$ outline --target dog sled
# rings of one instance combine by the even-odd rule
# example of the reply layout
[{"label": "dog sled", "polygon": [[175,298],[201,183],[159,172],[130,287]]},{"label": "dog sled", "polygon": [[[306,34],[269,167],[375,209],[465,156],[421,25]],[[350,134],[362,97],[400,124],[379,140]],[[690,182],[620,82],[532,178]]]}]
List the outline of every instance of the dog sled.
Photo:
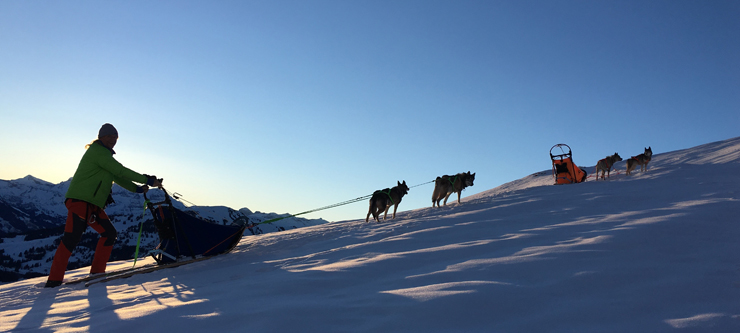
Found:
[{"label": "dog sled", "polygon": [[[555,179],[555,185],[562,184],[568,184],[579,183],[585,181],[587,177],[587,173],[575,164],[572,159],[572,152],[569,146],[565,144],[555,144],[550,150],[550,154],[553,167],[553,176]],[[559,149],[559,155],[557,149]]]},{"label": "dog sled", "polygon": [[152,203],[145,197],[147,207],[151,212],[160,241],[159,245],[149,253],[159,265],[169,264],[185,260],[212,256],[229,252],[237,245],[247,227],[247,223],[242,224],[220,225],[204,221],[188,214],[174,207],[167,191],[162,189],[165,197],[163,202]]}]

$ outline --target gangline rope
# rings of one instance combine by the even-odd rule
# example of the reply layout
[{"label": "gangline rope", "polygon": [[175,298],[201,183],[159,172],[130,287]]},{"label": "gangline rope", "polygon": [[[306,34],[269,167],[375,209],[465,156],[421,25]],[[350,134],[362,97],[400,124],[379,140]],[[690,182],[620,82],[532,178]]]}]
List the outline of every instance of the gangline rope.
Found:
[{"label": "gangline rope", "polygon": [[[371,198],[373,194],[368,195],[349,200],[334,204],[318,208],[295,214],[288,214],[288,215],[252,224],[250,225],[255,226],[261,224],[270,223],[278,221],[284,219],[297,216],[315,212],[345,205],[365,200]],[[409,187],[409,189],[424,185],[429,184],[434,182],[434,180],[430,181],[419,184]]]},{"label": "gangline rope", "polygon": [[[373,194],[368,195],[345,201],[329,205],[295,214],[289,214],[285,216],[279,217],[256,223],[250,223],[248,227],[250,228],[257,225],[274,222],[288,218],[311,213],[338,207],[365,200],[371,198]],[[192,206],[196,206],[193,203],[182,198],[183,195],[174,191],[173,196],[176,200],[184,201],[188,203]],[[435,180],[430,181],[419,184],[409,187],[409,189],[421,186],[435,182]]]}]

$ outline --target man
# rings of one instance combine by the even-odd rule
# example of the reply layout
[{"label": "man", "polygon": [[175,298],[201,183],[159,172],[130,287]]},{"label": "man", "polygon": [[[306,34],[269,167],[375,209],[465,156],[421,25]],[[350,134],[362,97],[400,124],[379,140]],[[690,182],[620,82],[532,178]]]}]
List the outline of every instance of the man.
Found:
[{"label": "man", "polygon": [[[54,256],[46,287],[55,287],[62,284],[67,265],[72,252],[79,242],[88,225],[100,234],[91,267],[90,274],[104,273],[115,241],[117,236],[117,232],[104,210],[106,205],[113,202],[110,194],[113,182],[132,192],[141,193],[146,193],[151,185],[155,187],[161,186],[161,181],[152,176],[142,175],[125,167],[113,158],[114,150],[119,134],[113,125],[106,123],[100,128],[97,140],[87,146],[87,150],[83,156],[73,177],[66,195],[65,204],[68,210],[68,214],[61,242]],[[146,185],[139,186],[132,182]]]}]

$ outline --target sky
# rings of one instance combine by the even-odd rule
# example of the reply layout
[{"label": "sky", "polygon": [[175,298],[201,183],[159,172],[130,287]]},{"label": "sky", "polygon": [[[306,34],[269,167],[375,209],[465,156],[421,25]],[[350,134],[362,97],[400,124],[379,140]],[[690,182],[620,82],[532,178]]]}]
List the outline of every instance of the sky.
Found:
[{"label": "sky", "polygon": [[[740,125],[740,3],[733,1],[307,1],[1,1],[0,14],[0,179],[11,180],[31,175],[56,184],[72,177],[86,144],[95,139],[102,123],[113,123],[119,131],[116,160],[135,171],[163,177],[165,187],[198,206],[221,205],[237,209],[294,214],[371,194],[405,180],[412,189],[399,206],[401,211],[430,205],[434,177],[468,171],[476,172],[476,184],[462,194],[473,194],[551,167],[548,152],[553,145],[564,142],[572,147],[574,162],[588,167],[616,151],[623,157],[637,155],[650,145],[656,154],[738,136]],[[365,218],[368,204],[356,203],[304,216],[332,221]]]}]

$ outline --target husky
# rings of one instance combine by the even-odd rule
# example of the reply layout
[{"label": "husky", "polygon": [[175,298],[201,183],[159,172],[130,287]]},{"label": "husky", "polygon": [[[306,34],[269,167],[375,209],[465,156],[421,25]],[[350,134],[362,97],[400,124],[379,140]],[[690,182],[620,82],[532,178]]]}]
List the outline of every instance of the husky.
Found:
[{"label": "husky", "polygon": [[604,179],[605,173],[607,177],[609,177],[612,166],[617,162],[622,160],[618,153],[614,154],[598,161],[596,165],[596,181],[599,177],[599,171],[602,171],[601,177],[603,181]]},{"label": "husky", "polygon": [[398,205],[401,201],[403,196],[407,194],[409,190],[409,188],[404,180],[403,182],[398,182],[397,186],[389,189],[378,190],[373,193],[369,203],[369,210],[366,219],[368,223],[371,213],[375,221],[380,222],[379,219],[380,212],[384,211],[383,220],[386,219],[388,211],[391,206],[394,206],[392,218],[394,219],[395,217]]},{"label": "husky", "polygon": [[651,161],[652,153],[651,147],[647,147],[649,148],[645,148],[644,153],[636,156],[632,157],[626,161],[626,174],[629,175],[635,169],[637,165],[641,165],[641,172],[647,172],[647,164]]},{"label": "husky", "polygon": [[437,177],[435,181],[435,186],[432,197],[433,207],[440,207],[439,202],[444,198],[443,206],[445,205],[450,195],[456,192],[458,197],[457,201],[460,205],[460,198],[462,190],[466,188],[474,185],[475,173],[471,174],[469,170],[467,173],[459,173],[453,176],[445,175],[441,177]]}]

